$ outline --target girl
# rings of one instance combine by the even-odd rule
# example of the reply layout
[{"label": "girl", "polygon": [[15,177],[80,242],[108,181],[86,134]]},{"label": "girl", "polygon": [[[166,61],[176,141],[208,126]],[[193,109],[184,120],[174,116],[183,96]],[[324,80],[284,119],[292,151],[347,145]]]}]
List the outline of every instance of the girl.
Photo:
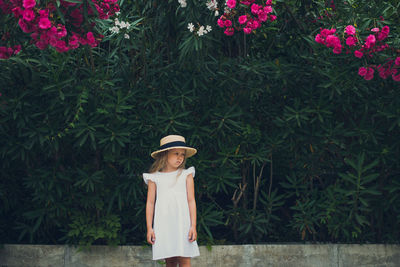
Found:
[{"label": "girl", "polygon": [[194,181],[195,171],[194,166],[184,170],[186,159],[196,154],[197,150],[186,145],[184,137],[177,135],[170,135],[160,139],[160,148],[150,154],[155,160],[150,169],[149,173],[143,173],[144,182],[148,185],[146,208],[147,242],[152,245],[153,256],[153,260],[165,259],[167,267],[172,266],[190,266],[191,257],[199,256],[199,249],[196,241],[197,237],[196,226],[196,206],[194,194]]}]

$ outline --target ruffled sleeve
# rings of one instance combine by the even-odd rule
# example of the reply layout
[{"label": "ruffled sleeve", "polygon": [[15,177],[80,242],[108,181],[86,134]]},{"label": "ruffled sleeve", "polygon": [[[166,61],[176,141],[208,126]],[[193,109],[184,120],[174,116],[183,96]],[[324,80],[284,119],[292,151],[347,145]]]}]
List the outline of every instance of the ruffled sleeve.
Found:
[{"label": "ruffled sleeve", "polygon": [[152,173],[143,173],[143,178],[145,183],[148,184],[148,180],[149,181],[155,182],[155,175]]},{"label": "ruffled sleeve", "polygon": [[192,176],[195,177],[195,169],[193,166],[189,168],[186,170],[186,176],[190,174],[194,175]]}]

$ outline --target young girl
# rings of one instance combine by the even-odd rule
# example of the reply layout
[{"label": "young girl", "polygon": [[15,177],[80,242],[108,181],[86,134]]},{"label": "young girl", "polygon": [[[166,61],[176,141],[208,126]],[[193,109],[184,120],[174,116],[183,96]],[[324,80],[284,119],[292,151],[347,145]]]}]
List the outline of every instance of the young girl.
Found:
[{"label": "young girl", "polygon": [[186,159],[196,154],[197,150],[186,145],[184,137],[177,135],[170,135],[160,139],[160,148],[150,154],[155,160],[150,169],[149,173],[143,173],[144,182],[148,185],[146,208],[147,242],[152,244],[153,260],[165,259],[167,267],[172,266],[190,266],[191,257],[199,256],[199,251],[196,240],[197,239],[196,222],[196,206],[194,194],[194,181],[195,171],[194,166],[184,170]]}]

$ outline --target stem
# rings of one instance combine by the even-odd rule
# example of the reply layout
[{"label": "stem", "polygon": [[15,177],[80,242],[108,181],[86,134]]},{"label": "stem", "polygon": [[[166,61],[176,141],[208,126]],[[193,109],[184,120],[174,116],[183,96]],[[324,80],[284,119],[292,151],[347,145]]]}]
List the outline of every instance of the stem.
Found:
[{"label": "stem", "polygon": [[[247,186],[247,184],[245,184],[244,183],[243,188],[241,184],[239,186],[240,192],[238,196],[236,196],[238,189],[236,189],[233,196],[231,200],[232,200],[234,207],[234,215],[235,217],[236,210],[239,202]],[[233,226],[234,238],[236,242],[238,239],[237,224],[238,218],[235,218],[234,216],[234,221]]]},{"label": "stem", "polygon": [[[256,180],[254,187],[254,194],[253,207],[253,211],[257,210],[256,209],[257,202],[259,189],[261,179],[264,167],[265,167],[266,163],[264,163],[261,168],[260,172]],[[255,173],[255,164],[254,166],[254,175]]]}]

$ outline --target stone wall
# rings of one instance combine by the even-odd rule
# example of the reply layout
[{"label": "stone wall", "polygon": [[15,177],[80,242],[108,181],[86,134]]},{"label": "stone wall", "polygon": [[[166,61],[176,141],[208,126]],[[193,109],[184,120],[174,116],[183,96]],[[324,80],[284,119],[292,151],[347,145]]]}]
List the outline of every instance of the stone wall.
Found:
[{"label": "stone wall", "polygon": [[[349,266],[366,267],[391,266],[396,267],[400,266],[400,245],[392,245],[370,244],[366,245],[344,244],[307,245],[301,244],[270,244],[268,245],[248,245],[214,246],[209,250],[205,247],[200,247],[201,256],[192,259],[192,266],[196,267],[215,266],[227,267],[246,266],[311,267],[318,266],[325,267],[345,267]],[[88,251],[79,252],[76,248],[60,245],[4,245],[0,250],[0,267],[87,267],[91,266],[98,267],[117,267],[138,266],[142,267],[159,266],[166,266],[151,260],[151,247],[121,246],[116,247],[100,246],[94,246]]]}]

